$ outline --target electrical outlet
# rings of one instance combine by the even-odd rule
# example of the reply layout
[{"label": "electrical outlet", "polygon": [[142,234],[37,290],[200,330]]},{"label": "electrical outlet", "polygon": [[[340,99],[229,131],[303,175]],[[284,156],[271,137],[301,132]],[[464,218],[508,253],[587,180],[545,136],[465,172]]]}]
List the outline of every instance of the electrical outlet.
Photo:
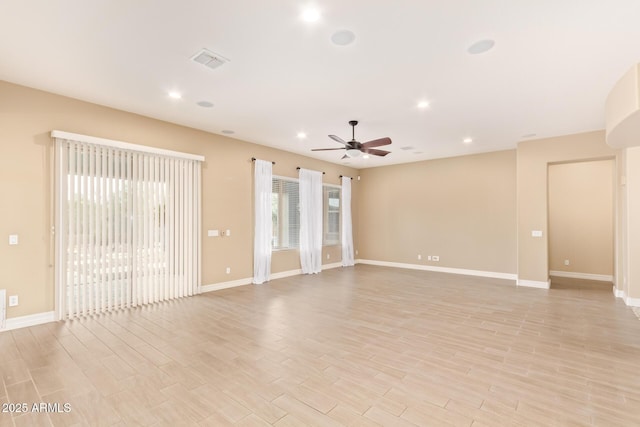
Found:
[{"label": "electrical outlet", "polygon": [[435,262],[439,261],[439,256],[432,256],[432,261],[437,261]]},{"label": "electrical outlet", "polygon": [[13,235],[9,235],[9,245],[18,245],[19,239],[17,234],[11,234]]},{"label": "electrical outlet", "polygon": [[420,254],[418,254],[418,260],[421,260],[422,259],[422,255]]},{"label": "electrical outlet", "polygon": [[355,251],[355,255],[358,255],[358,251],[357,248]]},{"label": "electrical outlet", "polygon": [[226,269],[226,274],[230,274],[231,273],[231,269],[232,268],[228,267]]},{"label": "electrical outlet", "polygon": [[329,259],[330,259],[330,255],[331,254],[327,253],[326,258]]},{"label": "electrical outlet", "polygon": [[19,304],[19,300],[18,295],[11,295],[13,296],[9,296],[9,306],[11,307],[18,306]]},{"label": "electrical outlet", "polygon": [[566,259],[564,261],[564,265],[567,266],[571,265],[570,264],[570,260]]}]

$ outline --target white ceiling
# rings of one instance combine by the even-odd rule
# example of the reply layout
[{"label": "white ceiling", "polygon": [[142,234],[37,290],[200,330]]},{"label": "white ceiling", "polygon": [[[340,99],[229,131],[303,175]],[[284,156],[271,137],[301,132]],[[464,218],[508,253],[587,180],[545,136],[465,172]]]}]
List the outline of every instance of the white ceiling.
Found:
[{"label": "white ceiling", "polygon": [[[355,136],[361,142],[385,136],[393,140],[388,157],[350,160],[349,165],[360,168],[513,148],[528,134],[547,137],[604,128],[604,102],[615,81],[640,59],[640,0],[392,0],[316,0],[312,3],[292,0],[163,0],[1,0],[0,5],[0,79],[216,133],[233,129],[236,138],[342,164],[342,151],[311,153],[310,148],[336,148],[340,146],[326,136],[331,133],[350,140],[349,119],[360,120]],[[230,62],[213,71],[189,60],[203,47],[229,58]],[[330,35],[345,28],[356,33],[356,41],[348,46],[333,45]],[[481,55],[469,55],[466,48],[482,39],[495,39],[495,48]],[[304,8],[312,4],[322,13],[320,21],[310,24],[299,19]],[[184,94],[181,100],[170,99],[167,93],[173,89]],[[419,100],[429,100],[430,108],[421,111],[416,107]],[[198,107],[196,101],[212,101],[214,108]],[[309,135],[304,141],[295,137],[301,130]],[[466,137],[474,138],[471,144],[461,142]]]}]

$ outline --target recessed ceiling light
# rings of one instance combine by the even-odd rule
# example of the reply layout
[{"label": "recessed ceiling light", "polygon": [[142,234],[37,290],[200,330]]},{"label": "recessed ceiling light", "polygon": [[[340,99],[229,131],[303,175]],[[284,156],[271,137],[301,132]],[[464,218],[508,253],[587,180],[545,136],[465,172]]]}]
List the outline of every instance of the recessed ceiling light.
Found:
[{"label": "recessed ceiling light", "polygon": [[201,101],[197,102],[197,105],[204,108],[212,108],[214,104],[210,102],[206,101]]},{"label": "recessed ceiling light", "polygon": [[301,19],[306,22],[312,23],[313,22],[317,22],[320,18],[320,13],[317,9],[313,8],[308,8],[303,11],[301,15]]},{"label": "recessed ceiling light", "polygon": [[481,40],[474,43],[468,47],[467,52],[472,55],[484,53],[492,49],[495,44],[495,41],[490,39],[484,39],[486,40]]},{"label": "recessed ceiling light", "polygon": [[305,139],[307,136],[308,135],[304,132],[298,132],[297,134],[297,138],[301,139]]},{"label": "recessed ceiling light", "polygon": [[418,102],[417,107],[421,109],[425,109],[429,107],[429,105],[430,105],[428,101],[423,100]]},{"label": "recessed ceiling light", "polygon": [[356,38],[355,34],[351,31],[347,30],[336,31],[331,37],[331,40],[335,45],[344,46],[348,45],[354,42],[355,38]]},{"label": "recessed ceiling light", "polygon": [[228,130],[226,129],[221,131],[223,134],[233,134],[236,132],[232,130]]},{"label": "recessed ceiling light", "polygon": [[466,138],[462,141],[464,142],[462,143],[469,144],[473,142],[472,138]]},{"label": "recessed ceiling light", "polygon": [[182,94],[176,91],[172,91],[168,93],[168,96],[173,99],[180,99],[182,98]]}]

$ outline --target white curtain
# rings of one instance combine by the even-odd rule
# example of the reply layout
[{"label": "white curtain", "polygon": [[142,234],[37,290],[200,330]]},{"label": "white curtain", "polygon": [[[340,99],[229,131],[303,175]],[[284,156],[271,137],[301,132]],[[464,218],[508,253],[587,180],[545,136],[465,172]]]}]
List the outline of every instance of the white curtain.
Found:
[{"label": "white curtain", "polygon": [[341,222],[342,265],[345,267],[354,265],[354,254],[352,230],[351,199],[351,178],[343,176],[342,179],[342,224]]},{"label": "white curtain", "polygon": [[57,176],[56,181],[56,276],[59,318],[73,318],[192,295],[199,291],[200,281],[200,186],[201,162],[195,159],[175,157],[56,137]]},{"label": "white curtain", "polygon": [[300,206],[300,255],[302,270],[303,274],[312,274],[321,272],[322,258],[323,196],[322,181],[322,172],[314,171],[303,169],[299,169],[299,176]]},{"label": "white curtain", "polygon": [[272,162],[255,159],[254,188],[254,201],[255,211],[254,234],[254,271],[253,284],[261,284],[269,280],[272,250],[272,208],[271,204],[272,192]]}]

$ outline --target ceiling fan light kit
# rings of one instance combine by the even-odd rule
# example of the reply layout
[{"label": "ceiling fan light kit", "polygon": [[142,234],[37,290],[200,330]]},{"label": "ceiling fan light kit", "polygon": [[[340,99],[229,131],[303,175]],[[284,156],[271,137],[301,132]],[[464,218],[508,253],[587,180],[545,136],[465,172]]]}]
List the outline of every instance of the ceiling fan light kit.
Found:
[{"label": "ceiling fan light kit", "polygon": [[391,152],[387,151],[372,148],[391,144],[392,142],[390,138],[386,137],[373,140],[363,143],[358,142],[355,138],[355,127],[359,122],[355,120],[350,120],[349,124],[352,128],[352,140],[347,142],[335,135],[329,135],[329,138],[339,143],[344,145],[344,148],[329,148],[313,149],[310,151],[318,151],[345,150],[345,154],[341,159],[350,158],[358,158],[365,154],[364,158],[368,158],[368,155],[385,156]]},{"label": "ceiling fan light kit", "polygon": [[362,153],[359,149],[353,148],[351,149],[346,149],[346,155],[351,158],[356,158],[361,156],[362,154]]}]

